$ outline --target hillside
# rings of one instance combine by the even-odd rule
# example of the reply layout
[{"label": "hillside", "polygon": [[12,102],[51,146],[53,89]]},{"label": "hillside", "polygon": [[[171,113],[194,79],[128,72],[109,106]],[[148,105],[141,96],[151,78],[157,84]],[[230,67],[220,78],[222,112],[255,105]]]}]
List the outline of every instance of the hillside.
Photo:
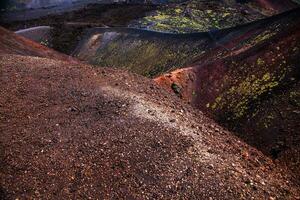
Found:
[{"label": "hillside", "polygon": [[279,16],[269,24],[264,23],[254,28],[238,34],[234,33],[217,41],[216,46],[199,57],[194,64],[167,74],[156,79],[158,83],[200,109],[210,116],[229,128],[248,143],[263,151],[267,155],[288,166],[296,175],[295,179],[299,181],[299,138],[299,68],[298,64],[299,58],[300,38],[299,25],[299,9]]},{"label": "hillside", "polygon": [[143,29],[178,33],[203,32],[218,29],[222,29],[236,26],[272,16],[298,7],[298,4],[290,0],[280,1],[282,0],[206,0],[190,0],[180,4],[169,5],[156,10],[130,24],[130,27],[143,28]]},{"label": "hillside", "polygon": [[78,44],[72,55],[81,60],[87,61],[93,65],[126,69],[145,76],[152,77],[162,73],[185,65],[206,51],[203,51],[208,48],[210,43],[210,39],[207,34],[181,35],[164,33],[160,33],[142,30],[126,28],[93,28],[86,32],[84,37]]},{"label": "hillside", "polygon": [[210,49],[216,48],[228,54],[234,51],[222,44],[233,43],[239,45],[239,49],[244,48],[243,44],[247,44],[246,48],[257,45],[272,36],[276,34],[279,30],[284,31],[286,27],[294,27],[297,22],[293,19],[299,17],[296,13],[299,9],[295,11],[290,11],[291,15],[286,13],[250,23],[226,29],[204,32],[184,34],[176,34],[155,32],[137,29],[123,28],[92,28],[85,31],[82,38],[78,43],[77,47],[72,52],[73,56],[90,63],[94,65],[126,69],[139,74],[150,77],[154,77],[170,71],[190,65],[205,57],[211,60],[215,59],[219,52],[210,53]]},{"label": "hillside", "polygon": [[1,27],[0,28],[0,38],[1,44],[0,53],[3,54],[11,54],[26,55],[42,57],[55,59],[62,60],[67,60],[70,62],[78,62],[73,58],[67,55],[49,49],[43,45],[34,42],[30,40],[23,37],[21,37]]},{"label": "hillside", "polygon": [[0,200],[13,199],[174,199],[239,199],[300,200],[300,89],[299,85],[300,31],[300,9],[295,0],[149,0],[116,1],[108,0],[53,0],[10,0],[0,2]]},{"label": "hillside", "polygon": [[[11,42],[18,42],[19,46],[15,47],[15,51],[9,54],[5,53],[7,47],[1,43],[1,74],[0,78],[1,90],[0,107],[1,121],[1,160],[0,178],[2,197],[7,199],[26,198],[113,198],[124,197],[133,199],[160,198],[168,199],[185,198],[214,198],[218,199],[255,198],[298,198],[298,188],[293,186],[288,173],[274,165],[272,161],[256,150],[248,146],[199,112],[181,102],[178,98],[162,90],[151,80],[125,72],[104,68],[98,69],[82,64],[68,62],[50,58],[34,57],[36,51],[42,51],[34,46],[29,47],[18,37],[11,36]],[[53,50],[47,50],[55,54]]]}]

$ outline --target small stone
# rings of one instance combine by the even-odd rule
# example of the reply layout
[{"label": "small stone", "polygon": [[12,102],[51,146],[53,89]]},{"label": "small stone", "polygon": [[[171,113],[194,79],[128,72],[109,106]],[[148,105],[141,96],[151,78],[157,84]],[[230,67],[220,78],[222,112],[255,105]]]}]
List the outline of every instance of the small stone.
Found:
[{"label": "small stone", "polygon": [[68,111],[73,112],[77,111],[78,110],[74,107],[70,107],[68,110]]},{"label": "small stone", "polygon": [[173,123],[177,121],[175,119],[171,119],[170,122]]},{"label": "small stone", "polygon": [[150,115],[154,115],[154,111],[152,110],[147,110],[147,111]]},{"label": "small stone", "polygon": [[208,169],[213,169],[214,167],[214,165],[213,164],[209,164],[208,167]]}]

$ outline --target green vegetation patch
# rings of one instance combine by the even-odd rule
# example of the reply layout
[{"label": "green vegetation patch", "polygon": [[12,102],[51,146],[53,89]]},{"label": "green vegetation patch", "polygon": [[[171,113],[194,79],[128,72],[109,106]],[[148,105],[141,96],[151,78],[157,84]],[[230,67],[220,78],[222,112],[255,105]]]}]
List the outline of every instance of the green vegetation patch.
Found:
[{"label": "green vegetation patch", "polygon": [[243,14],[240,8],[228,5],[221,2],[212,2],[194,1],[190,1],[186,4],[182,5],[178,5],[174,7],[164,7],[157,11],[152,13],[145,17],[130,25],[139,28],[144,28],[157,31],[168,32],[180,33],[199,32],[203,32],[208,31],[212,29],[220,29],[234,26],[245,23],[262,18],[262,15],[257,14],[252,16],[247,16]]},{"label": "green vegetation patch", "polygon": [[150,39],[128,36],[124,35],[111,41],[105,46],[99,49],[96,54],[95,58],[92,62],[93,64],[106,67],[122,68],[142,75],[148,77],[153,77],[186,65],[195,58],[203,53],[204,46],[201,41],[173,39],[163,38],[148,38]]},{"label": "green vegetation patch", "polygon": [[[224,77],[222,85],[227,86],[231,86],[222,93],[217,97],[216,97],[214,102],[210,102],[209,107],[216,112],[227,113],[225,121],[230,121],[235,120],[246,117],[251,113],[256,113],[252,110],[253,108],[253,104],[259,104],[262,97],[266,95],[270,95],[277,87],[282,86],[283,82],[287,77],[291,69],[282,58],[277,58],[277,61],[281,59],[281,61],[276,68],[267,64],[263,58],[257,58],[257,59],[254,65],[246,64],[239,66],[240,63],[232,63],[230,75]],[[236,78],[230,79],[227,77],[234,77]]]}]

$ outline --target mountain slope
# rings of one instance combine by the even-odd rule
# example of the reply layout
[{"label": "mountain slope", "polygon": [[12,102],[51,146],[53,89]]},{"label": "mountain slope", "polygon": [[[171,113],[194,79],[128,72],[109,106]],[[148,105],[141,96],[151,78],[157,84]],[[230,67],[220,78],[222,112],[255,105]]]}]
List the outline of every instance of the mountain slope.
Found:
[{"label": "mountain slope", "polygon": [[[29,47],[16,37],[10,37],[19,44],[10,54],[3,53],[8,46],[0,45],[0,87],[0,128],[2,133],[0,137],[0,160],[1,164],[0,175],[1,192],[2,198],[12,199],[21,198],[39,198],[44,199],[71,198],[75,199],[90,198],[105,198],[147,199],[157,198],[170,199],[195,198],[234,199],[295,198],[299,195],[298,188],[292,185],[288,173],[282,168],[277,168],[272,161],[256,150],[250,147],[206,117],[200,112],[194,110],[160,88],[151,80],[121,71],[109,69],[96,69],[83,64],[31,56],[41,48]],[[20,56],[12,53],[25,51]]]},{"label": "mountain slope", "polygon": [[217,45],[205,54],[201,55],[195,65],[191,65],[186,68],[178,70],[156,79],[156,81],[170,91],[176,92],[180,96],[205,112],[235,132],[248,143],[256,147],[289,167],[296,175],[297,181],[300,173],[299,164],[299,120],[299,65],[300,31],[299,8],[280,16],[270,24],[263,24],[255,29],[250,29],[237,37],[228,36],[217,41]]},{"label": "mountain slope", "polygon": [[121,68],[126,69],[139,74],[152,77],[172,69],[175,69],[190,62],[194,58],[204,52],[204,49],[208,48],[210,39],[207,34],[201,34],[180,35],[154,32],[127,28],[93,28],[86,32],[85,37],[80,42],[73,54],[73,56],[81,60],[87,61],[92,64],[100,66]]},{"label": "mountain slope", "polygon": [[244,24],[275,15],[298,7],[298,4],[290,0],[229,0],[190,0],[183,3],[170,5],[163,7],[132,23],[130,25],[134,27],[157,31],[181,33],[197,32],[201,32],[232,27]]},{"label": "mountain slope", "polygon": [[[241,44],[238,48],[242,49],[242,45],[249,40],[255,40],[252,45],[262,41],[276,34],[276,25],[283,30],[285,26],[291,26],[296,23],[294,19],[298,17],[297,13],[300,9],[279,15],[243,25],[227,29],[196,33],[184,34],[175,34],[147,31],[138,29],[122,28],[92,28],[85,33],[85,37],[81,40],[74,51],[73,56],[95,65],[110,67],[122,68],[149,77],[154,77],[166,72],[174,70],[181,67],[190,65],[204,56],[210,55],[209,50],[212,48],[219,48],[221,52],[227,48],[222,47],[223,43],[230,43],[231,41],[236,45],[240,40]],[[208,58],[212,60],[219,54],[217,53]]]},{"label": "mountain slope", "polygon": [[25,55],[37,56],[42,57],[55,59],[62,60],[67,60],[71,62],[77,62],[76,59],[72,58],[69,56],[60,53],[50,49],[40,44],[34,42],[30,40],[23,37],[18,36],[18,35],[7,30],[1,27],[0,28],[0,36],[1,44],[0,53]]},{"label": "mountain slope", "polygon": [[269,10],[277,12],[281,12],[293,9],[297,7],[298,5],[297,3],[291,0],[284,1],[278,0],[255,0],[254,3],[255,4],[262,9]]}]

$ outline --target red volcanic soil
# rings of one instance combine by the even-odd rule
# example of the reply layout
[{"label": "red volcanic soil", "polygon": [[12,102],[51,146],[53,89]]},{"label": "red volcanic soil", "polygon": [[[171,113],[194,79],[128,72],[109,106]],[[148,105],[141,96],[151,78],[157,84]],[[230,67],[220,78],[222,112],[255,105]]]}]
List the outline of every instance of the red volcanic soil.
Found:
[{"label": "red volcanic soil", "polygon": [[287,165],[296,175],[296,179],[299,185],[300,172],[299,163],[300,148],[299,143],[300,139],[299,118],[299,80],[300,34],[299,9],[285,14],[270,23],[264,23],[260,26],[248,29],[240,34],[236,34],[233,38],[229,35],[217,42],[216,47],[200,57],[194,65],[164,75],[154,80],[168,90],[176,93],[182,98],[199,108],[207,114],[232,130],[239,136],[249,143],[271,156],[282,164]]},{"label": "red volcanic soil", "polygon": [[261,7],[265,9],[270,9],[276,11],[284,11],[292,9],[297,7],[298,5],[298,4],[290,0],[283,0],[285,1],[279,0],[256,0],[253,2],[255,2]]},{"label": "red volcanic soil", "polygon": [[60,60],[66,60],[70,62],[77,62],[76,59],[48,48],[43,45],[34,42],[9,31],[1,27],[0,28],[0,38],[1,44],[0,53],[2,54],[4,53],[9,54],[28,55],[42,57],[55,59]]},{"label": "red volcanic soil", "polygon": [[[175,96],[164,91],[151,80],[125,72],[109,69],[96,69],[87,65],[59,60],[60,55],[52,51],[34,44],[3,30],[6,34],[6,40],[0,40],[0,163],[0,191],[1,199],[120,199],[241,199],[299,199],[299,188],[293,185],[289,173],[283,168],[276,167],[272,161],[257,150],[250,147],[198,111],[183,103]],[[7,46],[7,40],[19,46]],[[44,55],[49,58],[34,57]]]}]

